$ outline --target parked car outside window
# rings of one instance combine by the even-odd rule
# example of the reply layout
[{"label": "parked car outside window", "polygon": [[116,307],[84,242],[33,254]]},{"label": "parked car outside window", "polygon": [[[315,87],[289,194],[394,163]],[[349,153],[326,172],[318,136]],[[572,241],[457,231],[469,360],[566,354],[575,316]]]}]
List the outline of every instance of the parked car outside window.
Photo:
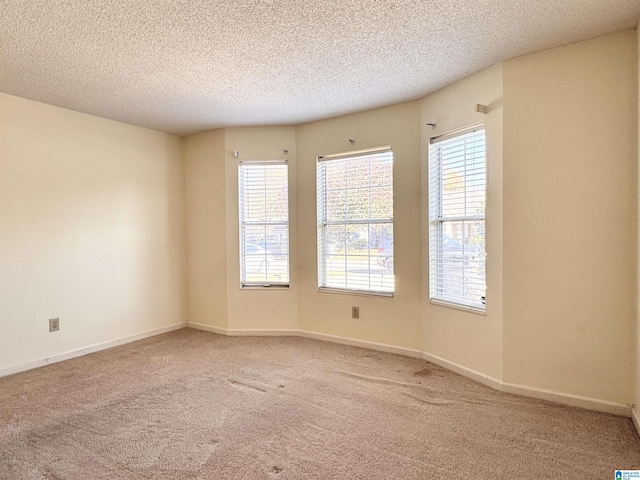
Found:
[{"label": "parked car outside window", "polygon": [[378,254],[377,261],[378,265],[382,266],[385,273],[393,274],[394,270],[394,261],[393,250],[394,248],[393,235],[386,235],[380,239],[378,247]]},{"label": "parked car outside window", "polygon": [[264,273],[269,265],[274,262],[274,257],[272,253],[260,246],[253,244],[245,244],[244,260],[245,262],[245,271],[248,273]]}]

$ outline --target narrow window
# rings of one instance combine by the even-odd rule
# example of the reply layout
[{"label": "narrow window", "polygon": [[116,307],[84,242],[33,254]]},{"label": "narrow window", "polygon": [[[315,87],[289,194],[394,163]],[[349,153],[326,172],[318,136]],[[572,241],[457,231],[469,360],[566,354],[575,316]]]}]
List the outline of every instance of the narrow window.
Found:
[{"label": "narrow window", "polygon": [[285,161],[240,161],[239,166],[239,212],[240,234],[240,278],[242,287],[287,287],[289,283],[289,231],[288,196],[288,167]]},{"label": "narrow window", "polygon": [[484,313],[485,307],[486,276],[485,269],[485,217],[486,195],[486,155],[485,132],[482,126],[432,139],[429,151],[429,252],[430,300]]},{"label": "narrow window", "polygon": [[393,154],[389,146],[379,149],[318,157],[317,170],[318,253],[319,290],[374,294],[392,296],[394,291],[393,189]]}]

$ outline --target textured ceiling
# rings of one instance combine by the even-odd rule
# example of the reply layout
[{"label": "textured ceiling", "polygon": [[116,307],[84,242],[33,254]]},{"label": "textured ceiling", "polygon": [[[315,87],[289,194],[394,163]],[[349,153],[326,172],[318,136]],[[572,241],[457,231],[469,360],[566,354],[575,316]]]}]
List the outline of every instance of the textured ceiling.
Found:
[{"label": "textured ceiling", "polygon": [[461,78],[507,58],[636,26],[640,17],[640,0],[292,0],[0,0],[0,91],[22,97],[172,133],[185,134],[224,126],[295,124],[418,98]]}]

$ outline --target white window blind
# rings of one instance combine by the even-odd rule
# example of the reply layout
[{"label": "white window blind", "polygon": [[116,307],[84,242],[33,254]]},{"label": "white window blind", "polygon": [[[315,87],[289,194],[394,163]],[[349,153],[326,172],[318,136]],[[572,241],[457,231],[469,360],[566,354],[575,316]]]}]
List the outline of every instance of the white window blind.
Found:
[{"label": "white window blind", "polygon": [[318,157],[317,170],[318,258],[319,290],[331,290],[392,296],[394,289],[393,221],[393,154],[390,146],[377,149]]},{"label": "white window blind", "polygon": [[239,165],[239,212],[240,234],[240,272],[241,286],[246,287],[256,286],[285,287],[289,285],[289,224],[288,201],[288,167],[285,161],[266,161],[262,162],[242,161]]},{"label": "white window blind", "polygon": [[486,152],[484,127],[479,126],[455,134],[432,139],[429,151],[429,203],[430,227],[429,236],[430,300],[438,301],[475,311],[485,311],[485,256]]}]

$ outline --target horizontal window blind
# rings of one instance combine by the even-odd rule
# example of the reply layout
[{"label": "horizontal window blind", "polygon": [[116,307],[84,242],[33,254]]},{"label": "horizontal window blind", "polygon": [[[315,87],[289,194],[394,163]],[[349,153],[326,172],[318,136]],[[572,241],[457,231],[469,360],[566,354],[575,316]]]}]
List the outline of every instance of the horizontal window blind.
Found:
[{"label": "horizontal window blind", "polygon": [[241,286],[246,287],[256,286],[285,287],[289,285],[289,222],[288,199],[288,167],[285,161],[276,161],[250,162],[244,161],[239,163],[239,212],[240,234],[240,270]]},{"label": "horizontal window blind", "polygon": [[481,126],[472,130],[432,141],[429,151],[429,233],[430,299],[473,310],[484,311],[486,285],[485,258],[486,153],[485,131]]},{"label": "horizontal window blind", "polygon": [[389,146],[379,149],[355,152],[318,158],[317,171],[318,255],[319,289],[324,290],[334,290],[378,294],[391,296],[394,290],[393,221],[393,154]]}]

